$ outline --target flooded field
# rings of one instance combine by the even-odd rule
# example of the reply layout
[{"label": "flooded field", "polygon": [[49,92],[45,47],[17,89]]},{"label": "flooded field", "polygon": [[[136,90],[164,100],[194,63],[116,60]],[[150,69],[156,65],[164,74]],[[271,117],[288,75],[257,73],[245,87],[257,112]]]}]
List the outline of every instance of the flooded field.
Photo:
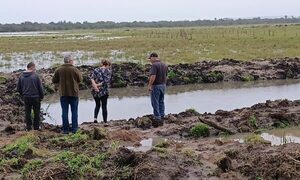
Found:
[{"label": "flooded field", "polygon": [[[231,110],[243,107],[248,107],[260,102],[264,102],[267,100],[284,99],[295,100],[300,98],[299,92],[300,88],[300,80],[279,80],[277,81],[257,82],[243,83],[239,82],[233,83],[227,83],[207,84],[178,86],[168,87],[167,94],[165,98],[166,106],[166,113],[178,113],[188,109],[194,109],[201,113],[208,112],[213,113],[219,109],[226,110]],[[146,88],[124,88],[122,89],[112,89],[108,104],[108,109],[109,113],[108,118],[113,120],[134,118],[152,113],[149,95]],[[93,119],[94,102],[89,91],[85,91],[80,95],[79,112],[79,123],[91,122]],[[46,121],[52,124],[61,124],[61,111],[58,95],[47,97],[43,103],[43,107],[52,117],[47,117]],[[101,119],[100,114],[98,119]]]}]

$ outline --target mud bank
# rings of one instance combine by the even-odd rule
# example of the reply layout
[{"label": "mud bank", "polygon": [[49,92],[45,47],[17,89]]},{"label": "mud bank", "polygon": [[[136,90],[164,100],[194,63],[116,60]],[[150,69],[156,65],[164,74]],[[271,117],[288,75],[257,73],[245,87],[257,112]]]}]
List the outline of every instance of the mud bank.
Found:
[{"label": "mud bank", "polygon": [[[298,80],[300,72],[300,58],[286,58],[282,59],[253,60],[248,62],[229,59],[225,59],[220,61],[203,61],[192,64],[169,65],[168,81],[167,85],[178,85],[202,83],[212,83],[224,81],[249,81],[260,80],[283,79],[293,78]],[[16,71],[16,72],[5,74],[0,72],[0,120],[10,122],[21,121],[18,117],[23,115],[20,106],[22,105],[22,101],[16,92],[16,83],[21,71]],[[147,84],[150,65],[144,65],[133,63],[123,63],[119,64],[113,64],[112,68],[113,72],[111,87],[114,88],[130,86],[144,86]],[[55,92],[54,86],[51,81],[55,68],[50,68],[48,69],[41,69],[38,72],[42,79],[45,91],[45,94],[51,94]],[[84,80],[80,87],[82,90],[90,88],[90,83],[88,76],[91,70],[96,67],[90,66],[81,66],[78,67],[83,74]]]},{"label": "mud bank", "polygon": [[[300,58],[285,58],[283,59],[269,59],[263,60],[241,61],[230,59],[224,59],[220,61],[203,61],[192,64],[185,64],[169,65],[168,81],[167,85],[178,85],[202,83],[213,83],[225,81],[244,81],[265,80],[278,79],[299,78],[300,70]],[[144,86],[147,84],[148,80],[150,65],[144,65],[133,63],[121,63],[119,64],[113,64],[112,68],[113,74],[111,86],[113,88],[132,86]],[[42,69],[38,71],[43,81],[45,87],[46,93],[50,94],[54,92],[54,88],[50,81],[56,68],[50,68],[48,69]],[[86,89],[90,87],[88,76],[91,70],[95,68],[94,66],[87,66],[83,65],[83,66],[78,67],[83,74],[84,80],[81,85],[81,89]],[[15,72],[8,75],[18,75],[20,71]]]},{"label": "mud bank", "polygon": [[[106,127],[102,124],[85,123],[80,126],[81,131],[76,134],[64,135],[59,134],[60,127],[47,124],[43,124],[43,132],[29,132],[19,131],[12,127],[7,127],[5,131],[1,131],[0,158],[0,178],[7,179],[13,178],[26,179],[64,179],[73,178],[78,179],[82,178],[95,179],[259,179],[300,179],[299,171],[300,167],[300,144],[289,143],[279,146],[273,146],[268,142],[258,137],[254,134],[250,134],[245,143],[236,142],[230,138],[230,134],[245,132],[261,133],[266,129],[282,128],[288,126],[298,126],[300,122],[300,101],[280,100],[257,104],[249,108],[244,108],[231,111],[218,111],[214,114],[203,114],[190,110],[177,114],[169,114],[165,120],[165,125],[157,128],[153,128],[153,117],[145,116],[135,119],[110,121]],[[147,148],[143,148],[145,140],[153,142]]]}]

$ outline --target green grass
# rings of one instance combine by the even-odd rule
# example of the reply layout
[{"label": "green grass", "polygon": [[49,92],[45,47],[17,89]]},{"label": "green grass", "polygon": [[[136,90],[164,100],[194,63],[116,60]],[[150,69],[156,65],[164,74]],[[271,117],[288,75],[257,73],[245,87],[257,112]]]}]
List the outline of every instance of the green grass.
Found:
[{"label": "green grass", "polygon": [[[9,59],[13,52],[29,54],[33,52],[43,52],[50,51],[56,53],[68,51],[85,51],[94,52],[93,58],[108,58],[112,57],[118,59],[124,58],[128,60],[133,60],[144,63],[148,62],[147,56],[150,52],[155,51],[161,55],[161,58],[171,64],[180,63],[189,63],[201,60],[218,60],[224,58],[229,58],[247,60],[261,58],[284,57],[288,56],[292,57],[299,56],[300,42],[300,25],[279,26],[271,25],[261,25],[259,26],[242,26],[220,27],[204,27],[182,28],[147,28],[100,30],[91,30],[85,31],[81,30],[73,31],[63,31],[61,36],[54,35],[52,36],[26,37],[0,37],[0,48],[4,57]],[[88,35],[92,35],[97,38],[121,36],[127,38],[108,40],[97,40],[81,39],[79,38]],[[112,55],[113,50],[121,52]],[[71,39],[76,36],[77,39]]]},{"label": "green grass", "polygon": [[256,134],[252,134],[248,136],[245,138],[245,143],[250,144],[271,144],[271,142],[269,141],[264,140],[260,135]]},{"label": "green grass", "polygon": [[51,139],[51,142],[54,144],[64,143],[65,142],[71,143],[86,142],[84,141],[88,140],[89,136],[88,135],[83,133],[80,131],[79,131],[74,134],[72,134],[61,137]]},{"label": "green grass", "polygon": [[104,162],[107,158],[107,154],[99,154],[95,156],[90,156],[83,154],[77,154],[73,152],[69,151],[66,151],[59,154],[55,157],[54,158],[55,161],[59,161],[65,163],[68,167],[73,175],[77,175],[82,176],[87,173],[93,174],[96,176],[100,176],[101,174],[101,169]]},{"label": "green grass", "polygon": [[23,168],[21,172],[24,176],[25,175],[31,172],[32,171],[33,171],[39,168],[43,165],[43,161],[38,159],[34,159],[34,160],[29,161]]},{"label": "green grass", "polygon": [[206,124],[200,123],[191,128],[190,133],[191,136],[196,137],[208,137],[210,133],[209,127]]},{"label": "green grass", "polygon": [[23,136],[17,139],[12,143],[4,147],[3,151],[7,153],[12,153],[10,152],[15,151],[15,154],[16,152],[18,156],[22,156],[23,155],[30,149],[36,149],[33,146],[34,140],[35,142],[35,138],[34,134],[30,134]]}]

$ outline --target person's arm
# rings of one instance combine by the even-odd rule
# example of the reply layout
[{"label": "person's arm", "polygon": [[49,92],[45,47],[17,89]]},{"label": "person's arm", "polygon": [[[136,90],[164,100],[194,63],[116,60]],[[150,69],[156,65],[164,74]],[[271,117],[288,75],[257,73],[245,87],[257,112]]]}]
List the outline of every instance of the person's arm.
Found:
[{"label": "person's arm", "polygon": [[52,83],[57,84],[59,83],[59,75],[58,70],[56,70],[52,79]]},{"label": "person's arm", "polygon": [[152,91],[152,87],[154,82],[156,78],[157,70],[156,66],[152,65],[151,69],[150,70],[150,74],[148,88],[149,91]]},{"label": "person's arm", "polygon": [[17,85],[17,90],[22,97],[22,87],[21,78],[19,78]]},{"label": "person's arm", "polygon": [[148,87],[149,92],[150,91],[152,91],[152,87],[154,82],[156,78],[156,75],[150,75]]},{"label": "person's arm", "polygon": [[165,82],[167,85],[168,75],[168,66],[166,66],[166,77]]},{"label": "person's arm", "polygon": [[97,92],[99,92],[99,89],[97,83],[95,81],[95,71],[94,70],[90,73],[89,78],[91,81],[92,88]]},{"label": "person's arm", "polygon": [[83,82],[83,78],[81,72],[78,70],[77,69],[78,82],[79,83]]},{"label": "person's arm", "polygon": [[43,100],[44,96],[43,88],[42,83],[39,77],[37,75],[37,83],[38,87],[37,85],[40,97],[41,100]]}]

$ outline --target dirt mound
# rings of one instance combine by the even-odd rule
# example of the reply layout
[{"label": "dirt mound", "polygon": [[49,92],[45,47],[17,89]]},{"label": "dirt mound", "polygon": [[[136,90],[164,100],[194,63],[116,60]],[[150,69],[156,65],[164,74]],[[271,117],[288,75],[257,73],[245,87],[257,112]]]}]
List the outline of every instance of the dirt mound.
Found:
[{"label": "dirt mound", "polygon": [[31,173],[26,174],[26,176],[22,178],[30,180],[32,179],[41,180],[46,180],[61,179],[61,180],[65,179],[69,179],[71,178],[69,169],[62,163],[48,163],[43,167],[38,169],[38,170],[30,172]]},{"label": "dirt mound", "polygon": [[121,130],[116,130],[110,133],[110,139],[115,140],[127,141],[134,142],[138,142],[142,140],[142,139],[141,135],[137,132],[133,131]]},{"label": "dirt mound", "polygon": [[261,178],[262,179],[300,179],[300,144],[285,144],[285,145],[274,147],[263,145],[253,146],[251,145],[247,147],[236,149],[230,151],[235,151],[236,153],[235,157],[233,157],[233,161],[235,161],[237,165],[236,170],[240,171],[244,175],[253,179]]}]

